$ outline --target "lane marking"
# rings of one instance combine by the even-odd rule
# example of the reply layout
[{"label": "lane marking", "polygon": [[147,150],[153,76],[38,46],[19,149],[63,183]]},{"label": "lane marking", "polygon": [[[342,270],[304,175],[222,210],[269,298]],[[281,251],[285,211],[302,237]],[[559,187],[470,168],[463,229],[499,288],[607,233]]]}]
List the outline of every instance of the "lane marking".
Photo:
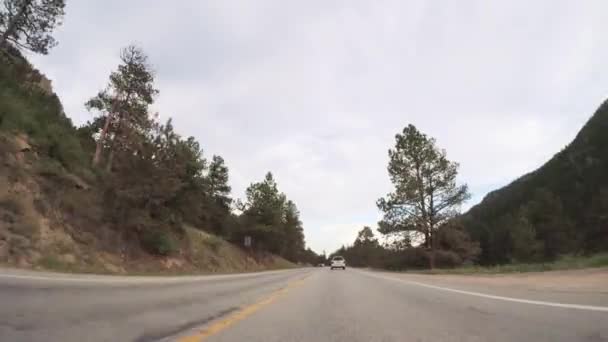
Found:
[{"label": "lane marking", "polygon": [[201,330],[193,334],[182,337],[177,340],[179,342],[198,342],[203,341],[207,338],[217,334],[240,321],[241,321],[263,308],[269,305],[285,295],[290,290],[302,285],[302,284],[310,275],[309,273],[303,277],[288,283],[286,286],[272,293],[267,297],[259,301],[244,307],[237,311],[231,314],[225,318],[213,323]]},{"label": "lane marking", "polygon": [[604,312],[608,312],[608,307],[604,306],[583,305],[553,302],[534,300],[530,300],[518,298],[501,296],[469,291],[461,290],[445,287],[432,285],[398,278],[373,274],[362,271],[356,271],[368,276],[417,286],[443,291],[491,299],[512,302],[544,306],[593,311]]},{"label": "lane marking", "polygon": [[[281,270],[277,271],[270,271],[254,272],[235,274],[213,275],[189,276],[167,277],[162,277],[152,276],[148,277],[144,276],[113,276],[111,275],[103,276],[94,275],[94,277],[88,278],[57,276],[27,275],[4,273],[0,273],[0,278],[24,280],[37,280],[61,282],[87,282],[110,283],[168,283],[191,282],[204,280],[231,279],[236,279],[246,277],[253,277],[265,275],[270,275],[284,272],[292,270]],[[125,277],[134,277],[132,278],[123,278]],[[112,277],[120,277],[114,279]]]}]

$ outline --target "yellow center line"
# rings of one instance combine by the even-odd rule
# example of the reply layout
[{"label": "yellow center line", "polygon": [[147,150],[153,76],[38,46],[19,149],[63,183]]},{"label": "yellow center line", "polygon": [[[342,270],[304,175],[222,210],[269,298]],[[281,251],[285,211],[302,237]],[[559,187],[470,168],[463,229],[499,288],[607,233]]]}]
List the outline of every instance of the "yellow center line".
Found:
[{"label": "yellow center line", "polygon": [[309,275],[303,277],[289,283],[284,287],[272,293],[267,297],[253,304],[246,306],[224,318],[193,334],[179,338],[177,342],[200,342],[211,336],[215,335],[249,316],[275,301],[286,294],[291,289],[300,286]]}]

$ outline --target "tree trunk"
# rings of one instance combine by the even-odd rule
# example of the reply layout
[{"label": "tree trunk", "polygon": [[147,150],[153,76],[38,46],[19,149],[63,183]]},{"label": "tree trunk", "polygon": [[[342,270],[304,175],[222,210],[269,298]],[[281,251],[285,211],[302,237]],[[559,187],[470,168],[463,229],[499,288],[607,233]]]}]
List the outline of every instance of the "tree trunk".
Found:
[{"label": "tree trunk", "polygon": [[113,160],[114,158],[114,151],[115,150],[111,149],[110,150],[107,163],[106,164],[106,170],[107,172],[111,172]]},{"label": "tree trunk", "polygon": [[432,175],[428,178],[429,196],[429,209],[427,213],[428,215],[429,232],[431,239],[430,244],[431,249],[431,253],[430,257],[429,264],[431,270],[435,268],[435,250],[436,238],[434,229],[435,225],[435,219],[434,221],[435,213],[434,199],[433,180]]},{"label": "tree trunk", "polygon": [[113,161],[115,153],[114,152],[116,141],[120,136],[122,124],[122,117],[119,117],[119,122],[115,132],[112,140],[110,143],[108,160],[106,166],[106,171],[111,173]]},{"label": "tree trunk", "polygon": [[[111,113],[109,113],[103,129],[101,133],[100,138],[97,143],[95,155],[93,161],[93,166],[98,166],[101,158],[101,152],[103,148],[103,141],[104,141],[109,129],[109,125],[115,114],[119,106],[114,102],[111,107]],[[110,153],[108,161],[107,170],[110,171],[111,169],[114,156],[114,142],[121,128],[124,118],[124,114],[119,114],[118,119],[118,126],[116,129],[115,136],[111,144],[110,149]],[[128,103],[130,100],[132,93],[127,93],[125,101]]]},{"label": "tree trunk", "polygon": [[98,166],[101,160],[101,155],[103,148],[103,142],[104,142],[108,132],[110,123],[113,117],[113,113],[108,113],[104,126],[101,132],[100,137],[96,143],[96,150],[93,159],[92,164],[95,168],[96,167]]},{"label": "tree trunk", "polygon": [[19,19],[24,16],[27,9],[31,4],[32,0],[24,0],[19,10],[9,21],[7,27],[5,31],[0,38],[0,48],[5,48],[7,44],[9,37],[15,33],[16,29],[16,25]]},{"label": "tree trunk", "polygon": [[[432,271],[435,267],[435,250],[433,242],[431,242],[430,255],[429,260],[429,266]],[[433,239],[431,238],[431,241],[435,239]]]}]

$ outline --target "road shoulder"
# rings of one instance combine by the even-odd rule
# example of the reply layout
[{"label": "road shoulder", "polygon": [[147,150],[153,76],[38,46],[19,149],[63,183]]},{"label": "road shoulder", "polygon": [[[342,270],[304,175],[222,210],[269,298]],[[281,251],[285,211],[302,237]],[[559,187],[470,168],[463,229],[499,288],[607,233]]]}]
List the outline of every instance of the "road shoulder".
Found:
[{"label": "road shoulder", "polygon": [[378,271],[360,270],[362,272],[400,280],[411,285],[418,283],[426,285],[498,296],[517,298],[527,300],[535,300],[580,305],[608,306],[608,268],[565,271],[556,271],[513,274],[483,275],[432,275]]}]

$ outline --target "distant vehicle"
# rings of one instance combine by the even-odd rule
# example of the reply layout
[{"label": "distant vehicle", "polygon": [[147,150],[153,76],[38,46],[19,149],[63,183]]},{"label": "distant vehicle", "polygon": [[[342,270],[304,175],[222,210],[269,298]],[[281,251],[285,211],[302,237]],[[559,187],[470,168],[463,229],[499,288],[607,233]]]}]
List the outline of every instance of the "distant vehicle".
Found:
[{"label": "distant vehicle", "polygon": [[335,269],[336,268],[340,268],[343,270],[347,269],[346,268],[346,263],[345,259],[341,256],[334,256],[331,261],[331,270]]},{"label": "distant vehicle", "polygon": [[325,267],[325,264],[324,263],[320,263],[316,266],[319,267]]}]

